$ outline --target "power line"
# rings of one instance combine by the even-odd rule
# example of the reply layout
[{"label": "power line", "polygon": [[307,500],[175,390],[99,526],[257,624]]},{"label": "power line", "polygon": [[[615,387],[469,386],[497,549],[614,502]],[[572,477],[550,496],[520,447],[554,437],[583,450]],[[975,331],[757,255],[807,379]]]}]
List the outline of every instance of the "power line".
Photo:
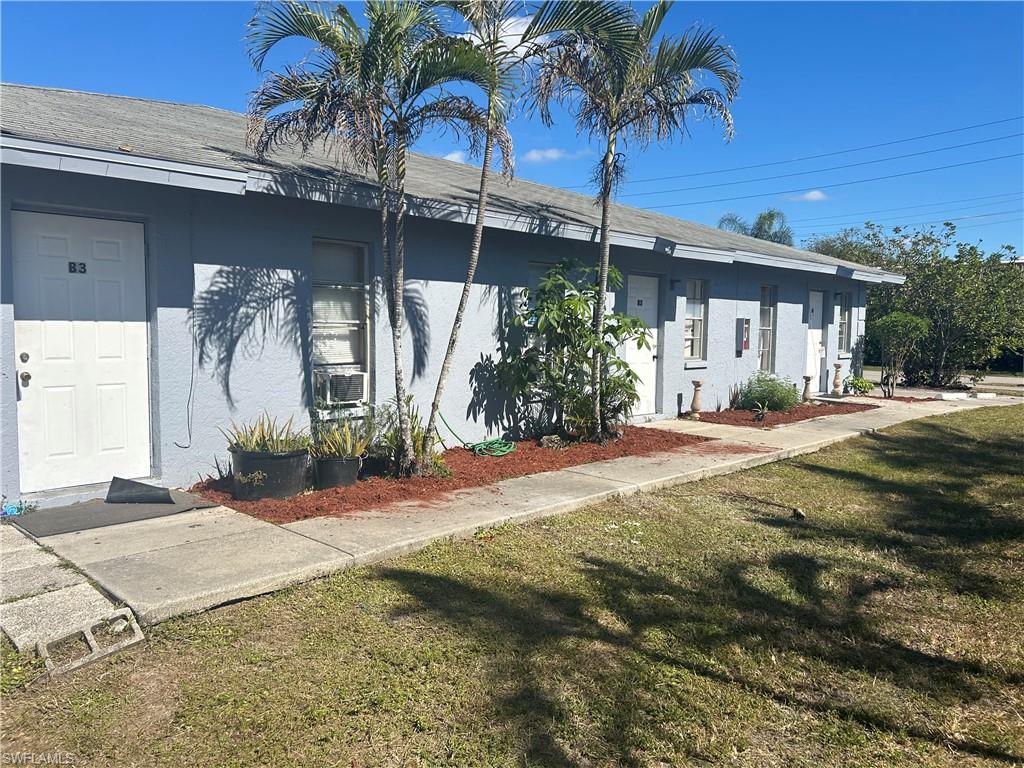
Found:
[{"label": "power line", "polygon": [[[1024,152],[1010,154],[917,170],[863,179],[827,184],[818,184],[813,186],[818,189],[827,189],[910,176],[937,171],[973,165],[1005,159],[1021,157]],[[640,210],[654,210],[715,203],[803,192],[808,190],[807,186],[799,188],[705,200],[679,203],[663,204],[647,207]]]},{"label": "power line", "polygon": [[806,175],[898,160],[1004,140],[1024,136],[1024,131],[1013,134],[927,150],[895,156],[839,165],[830,167],[750,179],[739,180],[689,187],[620,194],[619,198],[658,195],[752,183]]},{"label": "power line", "polygon": [[[869,220],[876,223],[881,221],[901,219],[910,216],[932,215],[937,216],[953,216],[983,208],[994,206],[1003,206],[1024,201],[1011,198],[991,201],[984,203],[968,206],[962,206],[954,208],[940,208],[936,210],[928,210],[885,216],[878,218],[863,218],[852,221],[821,221],[799,224],[794,228],[803,230],[812,227],[823,227],[853,225],[865,222]],[[794,225],[798,222],[786,222]],[[850,217],[834,217],[842,219]]]},{"label": "power line", "polygon": [[[960,226],[956,226],[957,231],[971,228],[995,226],[1008,223],[1012,223],[1024,221],[1024,217],[1015,217],[1013,218],[1005,219],[998,221],[977,223]],[[799,236],[805,245],[810,241],[819,236],[824,235],[833,234],[835,233],[811,233],[813,234]]]},{"label": "power line", "polygon": [[886,208],[824,216],[790,220],[789,223],[798,223],[812,221],[820,221],[825,219],[840,218],[851,216],[921,208],[971,201],[1024,195],[1024,190],[991,195],[957,199],[907,206]]},{"label": "power line", "polygon": [[957,229],[975,228],[981,226],[990,226],[1008,223],[1012,223],[1022,221],[1024,221],[1024,217],[1015,217],[1017,218],[1006,219],[1001,221],[980,223],[976,224],[966,225],[962,227],[958,226]]},{"label": "power line", "polygon": [[[957,221],[991,217],[1013,213],[1019,213],[1024,212],[1024,209],[1019,208],[999,211],[989,213],[955,217],[942,217],[925,221],[908,223],[900,226],[918,226],[927,224],[940,223],[948,221]],[[856,221],[843,223],[822,225],[825,228],[855,226],[863,222]],[[799,229],[806,232],[813,230],[814,226],[801,228]]]},{"label": "power line", "polygon": [[[1024,119],[1024,115],[977,124],[886,142],[789,159],[722,169],[667,176],[628,180],[628,183],[642,183],[700,176],[766,167],[804,161],[888,146],[970,130]],[[570,189],[589,187],[588,183],[566,187]]]}]

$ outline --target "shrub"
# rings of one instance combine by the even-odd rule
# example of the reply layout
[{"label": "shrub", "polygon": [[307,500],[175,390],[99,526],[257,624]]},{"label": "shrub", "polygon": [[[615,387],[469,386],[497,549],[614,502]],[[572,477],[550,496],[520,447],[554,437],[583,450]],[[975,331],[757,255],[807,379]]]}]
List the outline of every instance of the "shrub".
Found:
[{"label": "shrub", "polygon": [[786,378],[782,378],[763,372],[759,372],[749,379],[739,390],[737,401],[737,405],[740,409],[753,410],[760,408],[765,408],[770,411],[787,411],[799,404],[799,395],[793,382]]},{"label": "shrub", "polygon": [[220,430],[227,441],[229,449],[241,452],[262,453],[288,453],[307,449],[309,445],[309,436],[304,429],[293,429],[293,419],[289,418],[285,423],[279,424],[277,420],[265,413],[254,421],[239,425],[233,422],[228,430]]},{"label": "shrub", "polygon": [[[571,435],[589,435],[608,429],[627,420],[639,399],[637,392],[638,376],[618,354],[627,344],[649,349],[648,330],[640,319],[620,313],[606,312],[602,333],[594,333],[593,322],[597,293],[594,282],[594,270],[566,261],[553,266],[516,314],[513,324],[528,331],[529,343],[503,350],[497,373],[526,420],[542,434],[554,432]],[[593,425],[593,395],[591,383],[591,360],[596,350],[601,350],[604,362],[601,383],[601,425]],[[608,285],[614,290],[622,285],[622,274],[613,267],[609,270]]]},{"label": "shrub", "polygon": [[[398,403],[395,397],[384,405],[377,408],[373,415],[371,428],[376,434],[376,439],[368,449],[370,455],[384,458],[388,463],[392,471],[397,470],[401,439],[398,416]],[[441,455],[432,449],[436,440],[428,440],[424,423],[411,395],[406,398],[405,406],[408,412],[415,462],[422,474],[431,475],[446,476],[450,474]]]},{"label": "shrub", "polygon": [[364,455],[374,438],[374,428],[372,420],[344,417],[336,421],[316,422],[313,439],[310,445],[310,453],[315,458],[358,458]]},{"label": "shrub", "polygon": [[881,354],[882,366],[881,386],[884,396],[889,398],[893,396],[898,377],[904,370],[907,363],[929,331],[929,322],[920,317],[904,312],[893,312],[868,324],[868,335],[876,341]]},{"label": "shrub", "polygon": [[873,390],[874,384],[870,381],[861,377],[851,375],[846,378],[844,382],[844,387],[846,391],[861,395],[869,393]]}]

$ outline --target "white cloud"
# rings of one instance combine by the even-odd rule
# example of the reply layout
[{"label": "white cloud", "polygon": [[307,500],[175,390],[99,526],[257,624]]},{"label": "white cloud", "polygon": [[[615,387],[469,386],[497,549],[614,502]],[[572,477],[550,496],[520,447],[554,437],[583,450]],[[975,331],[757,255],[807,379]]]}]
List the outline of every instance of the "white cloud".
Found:
[{"label": "white cloud", "polygon": [[456,150],[444,155],[444,159],[456,162],[463,163],[467,160],[467,152],[460,150]]},{"label": "white cloud", "polygon": [[532,149],[526,152],[521,158],[523,162],[530,163],[545,163],[566,160],[576,159],[590,154],[590,150],[585,148],[571,152],[560,148],[545,148],[541,149]]},{"label": "white cloud", "polygon": [[[502,28],[499,37],[499,46],[506,51],[511,51],[522,42],[522,38],[523,34],[529,26],[532,20],[532,16],[523,16],[506,19],[502,23]],[[462,35],[462,37],[475,41],[479,39],[475,34],[469,32]],[[540,39],[543,40],[548,37],[546,35]]]},{"label": "white cloud", "polygon": [[540,163],[557,161],[565,158],[567,154],[564,150],[557,148],[547,148],[545,149],[531,149],[523,155],[523,161],[530,163]]},{"label": "white cloud", "polygon": [[813,202],[823,201],[829,199],[826,193],[821,190],[815,189],[795,196],[791,196],[789,199],[794,201]]}]

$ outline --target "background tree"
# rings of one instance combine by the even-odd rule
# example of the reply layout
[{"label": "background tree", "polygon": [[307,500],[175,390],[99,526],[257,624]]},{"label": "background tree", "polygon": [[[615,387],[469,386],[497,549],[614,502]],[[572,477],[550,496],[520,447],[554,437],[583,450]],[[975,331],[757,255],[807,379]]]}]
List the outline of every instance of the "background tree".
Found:
[{"label": "background tree", "polygon": [[788,246],[792,246],[794,241],[792,229],[786,224],[786,218],[784,213],[778,209],[770,208],[758,214],[752,225],[735,213],[727,213],[720,218],[718,226],[721,229]]},{"label": "background tree", "polygon": [[[610,254],[611,210],[613,194],[625,173],[624,147],[630,142],[643,149],[652,141],[670,140],[685,132],[687,118],[694,109],[723,121],[727,138],[732,136],[732,119],[728,105],[738,92],[739,76],[734,54],[712,30],[695,29],[678,38],[664,36],[656,42],[671,2],[659,0],[641,18],[634,17],[629,34],[614,40],[579,40],[541,56],[534,88],[534,101],[546,126],[553,125],[552,104],[562,104],[574,114],[578,132],[602,141],[603,151],[595,173],[601,210],[600,241],[597,282],[598,293],[592,322],[595,333],[603,329]],[[596,345],[591,365],[592,437],[599,438],[608,431],[601,400],[601,381],[608,344]],[[701,82],[714,81],[718,87],[703,87]]]},{"label": "background tree", "polygon": [[512,148],[506,125],[517,92],[522,83],[522,69],[525,63],[545,48],[550,49],[562,44],[568,39],[563,35],[580,35],[596,39],[614,39],[628,31],[630,17],[623,7],[599,2],[579,2],[567,0],[546,5],[533,16],[521,34],[515,30],[523,20],[524,4],[513,0],[437,0],[437,5],[458,15],[469,28],[466,36],[477,47],[486,63],[488,76],[485,89],[487,121],[475,218],[466,275],[434,393],[427,424],[427,433],[432,439],[436,432],[436,421],[470,296],[481,251],[489,191],[489,181],[496,144],[502,156],[504,176],[512,177]]},{"label": "background tree", "polygon": [[469,98],[447,92],[443,87],[459,80],[487,88],[491,71],[479,49],[467,40],[444,36],[434,10],[422,4],[389,0],[368,0],[364,7],[368,25],[364,30],[341,3],[329,11],[288,0],[260,6],[250,24],[247,40],[254,67],[261,70],[268,52],[283,40],[297,37],[312,43],[315,49],[298,63],[266,74],[250,105],[250,143],[260,156],[283,144],[297,144],[305,150],[317,142],[337,147],[340,158],[374,174],[377,183],[385,293],[392,336],[400,439],[396,459],[399,472],[405,474],[416,470],[408,410],[402,351],[405,283],[406,160],[409,147],[424,131],[434,128],[468,132],[473,150],[489,125],[486,113]]},{"label": "background tree", "polygon": [[[902,273],[908,278],[903,286],[886,284],[871,288],[868,300],[868,316],[877,318],[900,310],[927,320],[929,329],[914,353],[906,359],[903,370],[907,383],[943,387],[956,382],[965,369],[983,369],[1004,350],[1024,347],[1024,273],[1003,262],[1014,251],[1009,245],[987,255],[977,244],[957,241],[955,225],[947,223],[941,231],[894,228],[890,231],[868,223],[863,230],[848,230],[838,235],[811,242],[808,247],[817,252]],[[877,359],[879,351],[869,333],[868,355]]]}]

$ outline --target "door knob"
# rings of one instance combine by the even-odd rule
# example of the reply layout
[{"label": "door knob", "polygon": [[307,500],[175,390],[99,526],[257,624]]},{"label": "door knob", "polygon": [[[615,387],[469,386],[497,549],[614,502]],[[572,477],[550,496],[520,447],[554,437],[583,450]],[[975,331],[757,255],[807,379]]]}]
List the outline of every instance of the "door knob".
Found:
[{"label": "door knob", "polygon": [[23,387],[27,387],[32,377],[29,372],[21,372],[20,377],[21,383]]}]

